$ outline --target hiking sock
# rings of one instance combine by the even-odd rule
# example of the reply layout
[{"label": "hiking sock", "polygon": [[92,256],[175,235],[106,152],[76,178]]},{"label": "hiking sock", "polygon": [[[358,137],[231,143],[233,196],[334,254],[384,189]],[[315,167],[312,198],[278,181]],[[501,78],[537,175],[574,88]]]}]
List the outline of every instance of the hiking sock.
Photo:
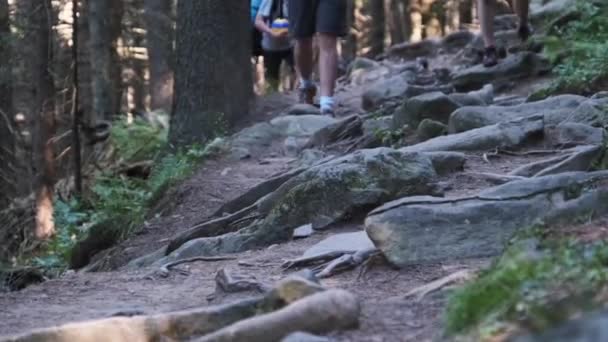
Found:
[{"label": "hiking sock", "polygon": [[333,111],[334,107],[334,101],[333,97],[327,96],[321,96],[320,99],[320,106],[322,111],[325,110]]}]

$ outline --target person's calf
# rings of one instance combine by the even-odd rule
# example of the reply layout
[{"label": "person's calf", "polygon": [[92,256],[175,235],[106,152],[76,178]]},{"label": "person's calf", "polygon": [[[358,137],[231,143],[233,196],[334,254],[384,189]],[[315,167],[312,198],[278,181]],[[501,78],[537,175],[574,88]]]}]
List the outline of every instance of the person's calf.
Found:
[{"label": "person's calf", "polygon": [[318,37],[319,49],[319,67],[321,87],[320,91],[321,95],[320,102],[322,112],[328,114],[333,114],[334,108],[334,102],[333,98],[336,78],[337,78],[338,57],[337,48],[337,37],[333,35],[319,33]]}]

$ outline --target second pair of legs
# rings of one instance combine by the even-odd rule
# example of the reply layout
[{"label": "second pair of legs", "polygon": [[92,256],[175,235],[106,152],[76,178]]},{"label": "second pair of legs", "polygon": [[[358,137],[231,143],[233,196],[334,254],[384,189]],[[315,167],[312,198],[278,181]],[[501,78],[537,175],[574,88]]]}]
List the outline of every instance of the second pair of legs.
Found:
[{"label": "second pair of legs", "polygon": [[[498,53],[496,47],[496,43],[494,31],[494,20],[496,13],[496,0],[478,0],[478,5],[480,22],[485,48],[483,63],[484,66],[489,67],[496,65],[498,62]],[[529,0],[510,0],[511,5],[519,19],[518,31],[518,35],[521,41],[523,42],[527,41],[531,33],[531,31],[528,23],[529,7]]]}]

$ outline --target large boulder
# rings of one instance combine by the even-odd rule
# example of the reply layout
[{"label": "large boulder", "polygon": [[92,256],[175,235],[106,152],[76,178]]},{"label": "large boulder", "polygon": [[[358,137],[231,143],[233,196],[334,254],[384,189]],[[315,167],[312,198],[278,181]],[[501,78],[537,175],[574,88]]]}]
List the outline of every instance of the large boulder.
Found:
[{"label": "large boulder", "polygon": [[454,73],[452,82],[458,91],[466,91],[478,89],[489,83],[499,81],[510,80],[539,75],[550,70],[550,63],[544,58],[532,52],[521,52],[507,57],[495,66],[487,68],[480,64],[473,67],[457,71]]},{"label": "large boulder", "polygon": [[426,39],[418,42],[407,42],[394,45],[389,48],[386,53],[389,57],[398,58],[409,60],[415,59],[419,57],[431,57],[436,54],[441,45],[438,41],[430,39]]},{"label": "large boulder", "polygon": [[564,223],[608,214],[608,170],[590,173],[582,172],[569,173],[517,181],[483,191],[475,196],[456,198],[441,198],[426,196],[404,198],[384,205],[370,213],[365,222],[365,229],[371,239],[393,265],[402,267],[408,265],[423,263],[450,261],[465,258],[493,256],[502,252],[505,244],[518,230],[527,228],[541,221],[548,224]]},{"label": "large boulder", "polygon": [[322,229],[352,214],[364,212],[382,203],[404,196],[436,193],[436,173],[430,158],[423,154],[404,152],[388,148],[379,148],[368,150],[361,150],[310,168],[284,183],[276,190],[262,199],[258,205],[259,220],[242,229],[219,236],[199,238],[185,243],[157,263],[161,264],[168,261],[200,255],[212,255],[239,252],[289,240],[295,228],[311,223],[314,229]]},{"label": "large boulder", "polygon": [[449,120],[449,132],[453,134],[519,118],[542,114],[545,118],[545,124],[556,124],[560,122],[558,117],[566,120],[582,103],[586,101],[586,98],[578,95],[561,95],[535,102],[525,103],[513,106],[467,106],[459,108],[452,113]]},{"label": "large boulder", "polygon": [[483,127],[456,134],[442,136],[417,144],[402,148],[403,151],[418,152],[445,151],[477,151],[488,150],[496,148],[514,148],[522,145],[530,141],[543,133],[544,125],[542,115],[536,115]]},{"label": "large boulder", "polygon": [[433,92],[410,98],[405,101],[398,111],[393,116],[393,127],[401,127],[406,124],[412,127],[418,127],[419,123],[425,119],[429,119],[441,122],[447,124],[451,113],[461,106],[446,95],[440,92]]}]

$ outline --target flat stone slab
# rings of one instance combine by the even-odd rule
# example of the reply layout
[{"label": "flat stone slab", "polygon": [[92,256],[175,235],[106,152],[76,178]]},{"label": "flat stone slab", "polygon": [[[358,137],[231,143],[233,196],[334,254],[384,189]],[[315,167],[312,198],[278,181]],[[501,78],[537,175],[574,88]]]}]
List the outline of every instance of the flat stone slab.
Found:
[{"label": "flat stone slab", "polygon": [[373,243],[365,232],[366,231],[360,231],[362,232],[346,233],[333,235],[321,241],[304,252],[303,257],[312,257],[335,251],[356,251],[369,249],[374,247]]}]

